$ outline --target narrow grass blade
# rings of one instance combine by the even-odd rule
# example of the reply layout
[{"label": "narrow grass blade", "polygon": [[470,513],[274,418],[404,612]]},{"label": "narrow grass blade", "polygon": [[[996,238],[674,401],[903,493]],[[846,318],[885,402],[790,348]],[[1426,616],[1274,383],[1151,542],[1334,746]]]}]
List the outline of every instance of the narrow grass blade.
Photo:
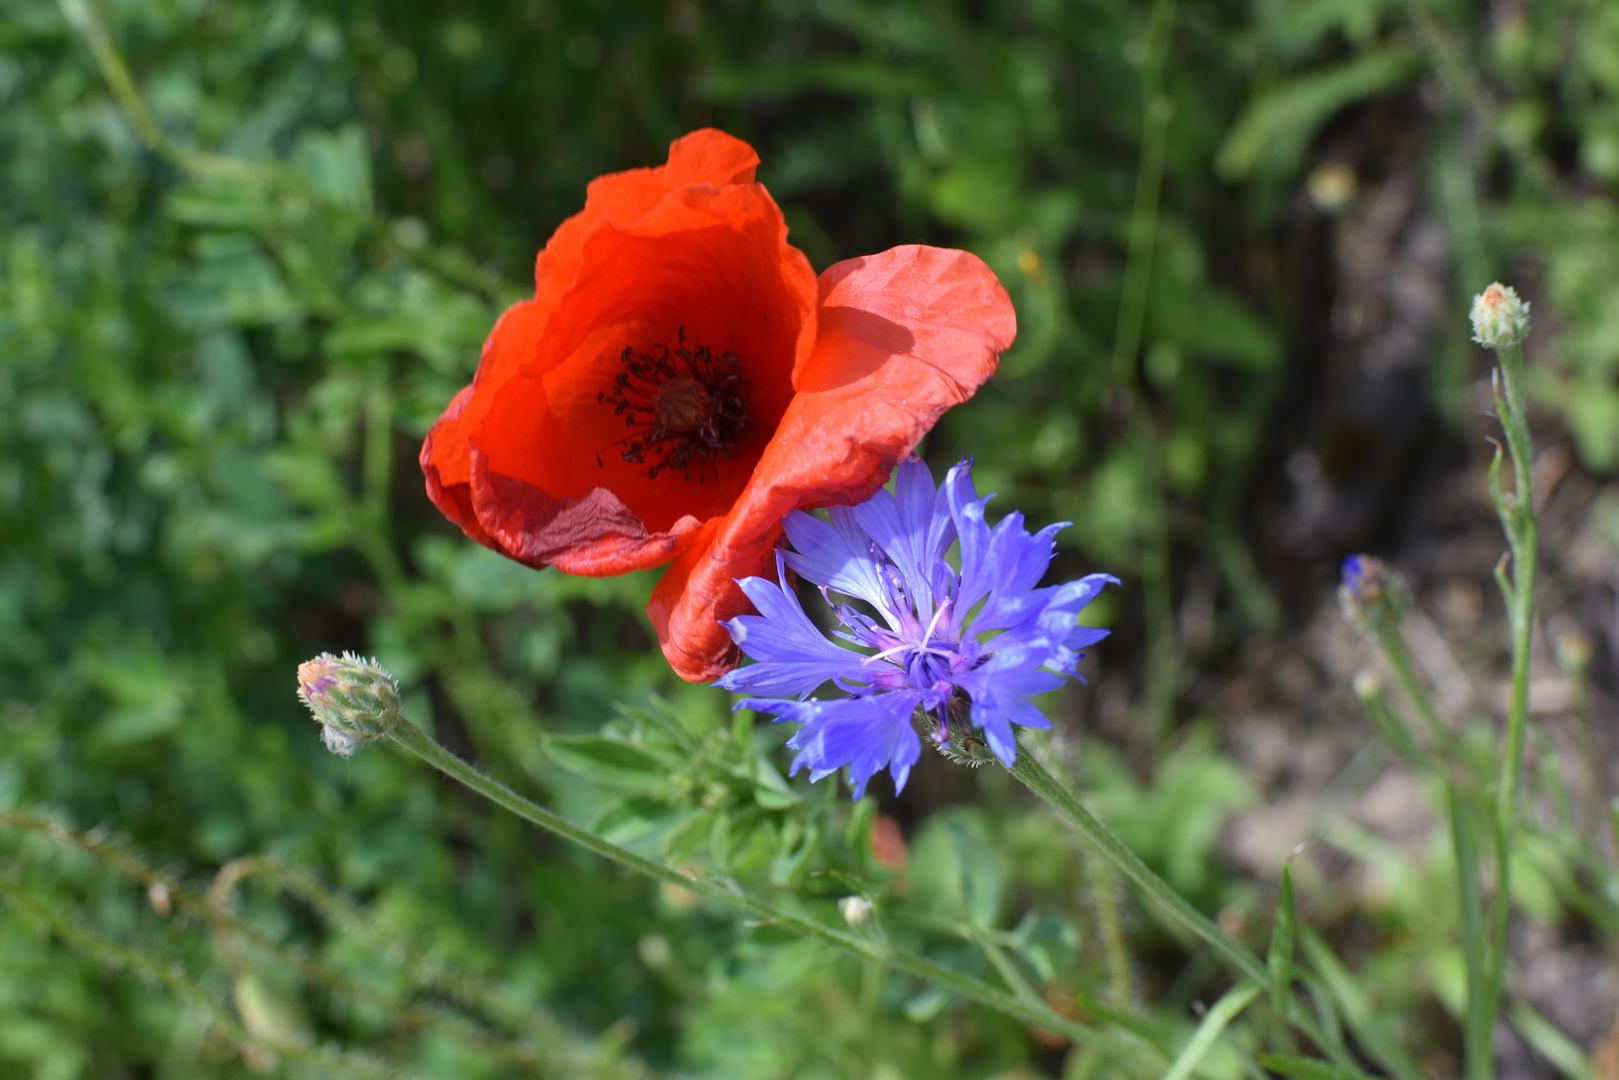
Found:
[{"label": "narrow grass blade", "polygon": [[1329,994],[1335,1002],[1351,1032],[1367,1053],[1390,1072],[1396,1080],[1427,1080],[1427,1075],[1375,1014],[1371,1003],[1356,980],[1323,939],[1306,927],[1300,934],[1300,941],[1309,960]]},{"label": "narrow grass blade", "polygon": [[1318,1059],[1294,1055],[1262,1053],[1255,1055],[1256,1062],[1266,1070],[1302,1080],[1349,1080],[1349,1074],[1328,1062]]},{"label": "narrow grass blade", "polygon": [[1463,944],[1468,990],[1464,1027],[1464,1062],[1469,1076],[1476,1076],[1474,1071],[1490,1060],[1494,1021],[1486,980],[1488,946],[1484,929],[1478,851],[1474,828],[1460,793],[1454,784],[1447,784],[1448,808],[1451,820],[1453,845],[1456,859],[1463,928]]},{"label": "narrow grass blade", "polygon": [[1291,996],[1293,961],[1297,925],[1294,890],[1289,865],[1284,865],[1282,871],[1275,924],[1267,956],[1270,995],[1277,1013],[1284,1013]]},{"label": "narrow grass blade", "polygon": [[1193,1072],[1225,1029],[1258,995],[1262,989],[1259,984],[1245,979],[1232,988],[1208,1011],[1191,1039],[1165,1075],[1164,1080],[1189,1080]]},{"label": "narrow grass blade", "polygon": [[1527,1042],[1568,1080],[1600,1080],[1589,1058],[1577,1044],[1526,1003],[1516,1002],[1509,1009],[1509,1016],[1514,1026]]}]

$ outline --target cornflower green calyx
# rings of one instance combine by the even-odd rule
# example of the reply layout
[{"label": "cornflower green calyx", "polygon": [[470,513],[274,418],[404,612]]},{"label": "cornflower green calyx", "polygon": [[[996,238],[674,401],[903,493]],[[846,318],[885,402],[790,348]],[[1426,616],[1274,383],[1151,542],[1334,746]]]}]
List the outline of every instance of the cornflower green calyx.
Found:
[{"label": "cornflower green calyx", "polygon": [[1471,310],[1471,320],[1474,333],[1473,340],[1486,347],[1496,349],[1520,343],[1526,338],[1529,328],[1529,304],[1521,300],[1513,288],[1494,282],[1475,298]]},{"label": "cornflower green calyx", "polygon": [[348,758],[360,747],[385,735],[401,719],[400,702],[397,684],[393,677],[374,660],[345,651],[341,658],[326,652],[300,665],[298,671],[298,695],[322,728],[322,739],[329,751]]}]

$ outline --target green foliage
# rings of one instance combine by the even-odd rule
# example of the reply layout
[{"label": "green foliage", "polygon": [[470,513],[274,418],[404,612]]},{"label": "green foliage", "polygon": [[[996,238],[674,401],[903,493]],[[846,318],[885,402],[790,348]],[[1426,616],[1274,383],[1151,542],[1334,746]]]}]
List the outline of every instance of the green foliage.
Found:
[{"label": "green foliage", "polygon": [[[982,254],[1015,297],[1021,331],[997,378],[930,438],[931,457],[978,453],[982,483],[1036,520],[1073,519],[1063,559],[1124,575],[1130,589],[1093,614],[1148,643],[1172,731],[1185,656],[1164,613],[1180,566],[1207,557],[1220,572],[1221,644],[1280,616],[1243,543],[1243,499],[1288,369],[1289,289],[1274,274],[1275,227],[1322,131],[1347,111],[1437,77],[1448,102],[1430,167],[1465,289],[1525,254],[1545,269],[1535,312],[1561,316],[1557,346],[1530,389],[1561,412],[1593,469],[1619,463],[1618,176],[1619,19],[1604,5],[1543,4],[1492,26],[1458,5],[1260,2],[1252,6],[807,1],[614,4],[150,3],[14,0],[0,27],[0,691],[0,1073],[33,1076],[421,1075],[974,1076],[1052,1062],[1061,1040],[920,980],[760,925],[546,841],[394,752],[330,758],[292,695],[295,664],[324,649],[373,652],[400,680],[406,714],[498,777],[632,850],[758,891],[831,926],[850,895],[873,904],[858,932],[1077,1016],[1100,1034],[1068,1063],[1145,1075],[1231,1068],[1271,1024],[1243,993],[1202,1029],[1137,1010],[1099,955],[1123,930],[1080,863],[1074,839],[985,774],[973,802],[918,823],[904,870],[873,852],[875,805],[783,777],[782,731],[728,715],[719,694],[672,679],[641,614],[655,574],[595,581],[524,569],[464,540],[430,509],[414,462],[421,435],[475,368],[483,338],[505,304],[522,295],[533,255],[600,172],[657,162],[669,138],[711,122],[756,142],[767,182],[817,267],[904,241],[951,243]],[[1307,881],[1277,927],[1270,1010],[1307,990],[1390,1072],[1411,1072],[1384,1010],[1411,1007],[1424,981],[1460,1016],[1467,987],[1448,856],[1417,860],[1341,835],[1395,885],[1380,921],[1389,938],[1422,946],[1349,975],[1310,936]],[[1254,795],[1199,728],[1168,744],[1083,750],[1086,795],[1148,864],[1207,911],[1257,906],[1214,856],[1222,820]],[[1531,914],[1577,907],[1605,929],[1619,924],[1604,864],[1567,829],[1528,825],[1512,867],[1512,897]],[[1529,1012],[1515,1022],[1551,1061],[1581,1063]],[[1346,1075],[1289,1052],[1257,1059],[1287,1076]],[[1119,316],[1132,281],[1141,286],[1136,324]],[[1485,799],[1469,788],[1465,820],[1485,821]],[[1132,944],[1163,944],[1130,922]]]}]

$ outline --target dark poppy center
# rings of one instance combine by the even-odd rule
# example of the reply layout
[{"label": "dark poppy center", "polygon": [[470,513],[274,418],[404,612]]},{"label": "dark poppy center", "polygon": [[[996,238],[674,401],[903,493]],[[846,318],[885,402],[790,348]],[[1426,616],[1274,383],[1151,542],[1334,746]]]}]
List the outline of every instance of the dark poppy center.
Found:
[{"label": "dark poppy center", "polygon": [[705,467],[716,459],[733,457],[747,427],[745,380],[742,376],[739,357],[727,351],[716,356],[707,346],[688,348],[682,327],[676,349],[659,344],[640,352],[627,345],[621,355],[622,370],[615,375],[613,389],[597,394],[600,406],[612,405],[615,417],[622,416],[633,434],[620,441],[625,462],[648,465],[648,477],[655,479],[661,471],[672,469],[688,479],[701,478]]}]

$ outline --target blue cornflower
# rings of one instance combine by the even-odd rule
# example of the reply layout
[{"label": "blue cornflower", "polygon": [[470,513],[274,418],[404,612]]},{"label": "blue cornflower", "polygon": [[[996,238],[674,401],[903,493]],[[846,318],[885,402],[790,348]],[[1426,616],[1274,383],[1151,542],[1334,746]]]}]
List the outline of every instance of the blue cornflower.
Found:
[{"label": "blue cornflower", "polygon": [[[739,616],[725,623],[734,641],[755,663],[727,674],[716,684],[730,690],[763,695],[736,704],[803,724],[786,745],[798,750],[791,772],[809,767],[813,782],[848,765],[856,799],[862,796],[870,777],[887,765],[899,791],[920,754],[920,740],[911,718],[919,707],[935,717],[934,741],[943,744],[964,726],[979,730],[996,757],[1010,766],[1018,754],[1012,726],[1050,727],[1029,697],[1055,689],[1077,672],[1078,651],[1106,636],[1108,631],[1077,625],[1076,616],[1114,576],[1097,573],[1057,587],[1035,588],[1052,558],[1057,523],[1031,535],[1015,511],[990,528],[970,477],[971,460],[956,465],[938,489],[926,465],[913,457],[896,470],[895,492],[881,491],[860,506],[831,508],[829,522],[796,510],[783,523],[792,551],[778,551],[778,582],[754,577],[738,582],[760,614]],[[809,620],[785,574],[787,567],[817,585],[842,627],[832,635],[854,649],[828,638]],[[808,695],[829,681],[849,696],[824,701]],[[832,593],[868,604],[873,615],[833,599]],[[959,539],[960,570],[945,561],[946,552]]]}]

